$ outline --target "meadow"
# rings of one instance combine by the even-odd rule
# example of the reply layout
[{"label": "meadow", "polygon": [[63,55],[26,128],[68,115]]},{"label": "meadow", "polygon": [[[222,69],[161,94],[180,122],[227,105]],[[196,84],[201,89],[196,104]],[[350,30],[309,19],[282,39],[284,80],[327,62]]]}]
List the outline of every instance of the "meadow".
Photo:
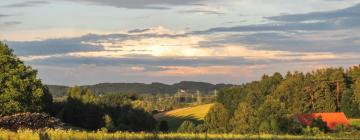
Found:
[{"label": "meadow", "polygon": [[360,119],[356,119],[352,118],[350,120],[349,118],[349,123],[353,126],[360,127]]},{"label": "meadow", "polygon": [[160,120],[164,120],[168,121],[170,131],[175,131],[181,124],[183,122],[186,120],[190,120],[195,123],[199,123],[204,120],[205,117],[208,112],[213,105],[214,104],[206,104],[204,105],[200,105],[191,107],[187,107],[173,110],[167,112],[161,113],[154,115],[154,118],[159,121]]},{"label": "meadow", "polygon": [[358,139],[360,136],[349,133],[347,134],[342,134],[341,136],[335,135],[319,135],[315,136],[295,135],[273,135],[269,134],[251,135],[224,134],[196,134],[174,133],[143,133],[121,132],[109,133],[100,131],[96,132],[77,131],[71,130],[51,130],[37,131],[25,130],[14,132],[4,130],[0,130],[0,139],[3,140],[65,140],[93,140],[97,139],[102,140],[226,140],[249,139]]}]

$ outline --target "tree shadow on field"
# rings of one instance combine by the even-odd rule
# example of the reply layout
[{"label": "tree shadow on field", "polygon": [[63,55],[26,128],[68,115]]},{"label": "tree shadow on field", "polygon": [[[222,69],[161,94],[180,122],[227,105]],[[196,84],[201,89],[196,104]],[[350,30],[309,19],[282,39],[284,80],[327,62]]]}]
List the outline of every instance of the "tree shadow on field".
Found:
[{"label": "tree shadow on field", "polygon": [[190,121],[194,123],[196,125],[201,124],[204,122],[201,120],[199,120],[194,117],[195,116],[188,115],[186,116],[166,116],[158,119],[158,121],[165,120],[168,122],[169,127],[169,131],[173,132],[177,131],[177,130],[184,121]]}]

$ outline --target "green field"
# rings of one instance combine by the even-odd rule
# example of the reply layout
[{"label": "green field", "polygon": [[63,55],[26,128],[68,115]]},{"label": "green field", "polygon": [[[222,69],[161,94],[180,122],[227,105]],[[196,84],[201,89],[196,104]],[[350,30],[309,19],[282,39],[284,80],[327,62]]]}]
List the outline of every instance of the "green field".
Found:
[{"label": "green field", "polygon": [[358,127],[360,127],[360,119],[351,118],[350,120],[349,118],[350,125]]},{"label": "green field", "polygon": [[214,104],[204,104],[206,105],[202,105],[191,107],[182,108],[154,115],[155,119],[159,121],[161,120],[165,120],[168,121],[170,130],[172,131],[176,131],[176,129],[180,126],[183,121],[188,120],[192,121],[195,123],[199,123],[204,120],[204,118],[208,112],[209,110],[213,105]]}]

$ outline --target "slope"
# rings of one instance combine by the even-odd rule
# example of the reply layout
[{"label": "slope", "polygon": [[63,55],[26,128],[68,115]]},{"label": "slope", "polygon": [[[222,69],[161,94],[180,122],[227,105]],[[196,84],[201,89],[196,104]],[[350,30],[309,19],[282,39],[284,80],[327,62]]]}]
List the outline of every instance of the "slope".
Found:
[{"label": "slope", "polygon": [[202,122],[210,109],[213,105],[214,104],[206,104],[204,105],[200,105],[192,107],[189,107],[177,109],[170,111],[154,115],[154,118],[159,121],[161,120],[165,120],[168,121],[169,127],[171,131],[176,131],[183,121],[188,120],[193,122],[197,124]]}]

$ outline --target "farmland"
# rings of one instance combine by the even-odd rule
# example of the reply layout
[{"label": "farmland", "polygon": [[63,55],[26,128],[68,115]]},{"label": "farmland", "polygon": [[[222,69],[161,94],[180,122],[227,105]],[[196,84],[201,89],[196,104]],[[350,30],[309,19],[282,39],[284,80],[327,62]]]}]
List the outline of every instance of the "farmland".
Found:
[{"label": "farmland", "polygon": [[206,105],[202,105],[191,107],[182,108],[166,112],[157,114],[154,117],[155,119],[160,120],[164,120],[168,121],[170,129],[171,130],[176,131],[176,130],[181,124],[184,120],[190,120],[196,123],[198,123],[204,120],[204,118],[208,112],[209,110],[213,105],[214,104],[204,104]]}]

